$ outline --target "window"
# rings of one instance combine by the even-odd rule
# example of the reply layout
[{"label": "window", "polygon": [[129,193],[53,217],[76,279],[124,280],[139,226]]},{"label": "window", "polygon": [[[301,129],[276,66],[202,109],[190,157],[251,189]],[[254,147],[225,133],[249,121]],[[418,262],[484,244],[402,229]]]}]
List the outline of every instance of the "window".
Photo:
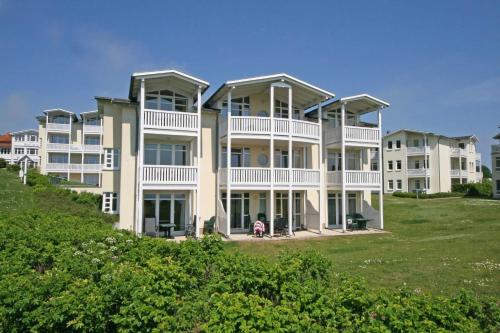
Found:
[{"label": "window", "polygon": [[68,155],[66,154],[49,154],[49,163],[60,163],[67,164],[68,162]]},{"label": "window", "polygon": [[388,170],[391,171],[393,170],[393,161],[391,160],[392,161],[388,161]]},{"label": "window", "polygon": [[94,117],[90,118],[85,118],[85,124],[88,125],[101,125],[101,121],[100,120],[98,117]]},{"label": "window", "polygon": [[396,170],[401,170],[401,160],[397,160],[396,163]]},{"label": "window", "polygon": [[116,148],[115,149],[111,148],[105,148],[104,150],[105,156],[104,154],[105,163],[104,168],[107,169],[119,169],[120,165],[120,149]]},{"label": "window", "polygon": [[267,218],[267,196],[265,192],[261,192],[263,193],[259,193],[259,213],[262,213],[266,215]]},{"label": "window", "polygon": [[476,173],[477,172],[481,172],[481,162],[477,160],[475,166]]},{"label": "window", "polygon": [[288,156],[288,151],[277,149],[275,151],[274,160],[275,158],[274,165],[275,163],[274,167],[277,168],[288,168],[288,160],[289,154]]},{"label": "window", "polygon": [[63,115],[59,115],[55,116],[51,116],[48,118],[48,122],[50,123],[63,124],[69,124],[70,122],[70,117]]},{"label": "window", "polygon": [[284,102],[277,100],[275,100],[275,103],[274,116],[278,118],[288,118],[288,113],[289,111],[288,104]]},{"label": "window", "polygon": [[403,180],[399,179],[397,181],[397,190],[402,190],[402,181]]},{"label": "window", "polygon": [[0,154],[10,154],[11,150],[10,148],[0,148]]},{"label": "window", "polygon": [[25,141],[25,139],[24,135],[18,135],[14,136],[14,141],[21,141],[21,142]]},{"label": "window", "polygon": [[24,148],[15,148],[15,154],[18,155],[23,155],[24,153]]},{"label": "window", "polygon": [[415,188],[416,190],[420,190],[421,186],[420,188],[420,180],[416,179],[415,182]]},{"label": "window", "polygon": [[99,175],[95,174],[84,174],[84,184],[96,186],[100,185],[99,184]]},{"label": "window", "polygon": [[359,153],[352,152],[348,152],[347,154],[346,152],[346,170],[360,170],[360,157]]},{"label": "window", "polygon": [[388,141],[387,144],[387,148],[388,150],[392,150],[392,141]]},{"label": "window", "polygon": [[391,191],[395,188],[394,187],[393,180],[388,180],[388,190]]},{"label": "window", "polygon": [[400,149],[401,147],[401,140],[396,140],[396,149]]},{"label": "window", "polygon": [[85,155],[84,158],[84,164],[99,164],[99,156],[97,155]]},{"label": "window", "polygon": [[370,165],[370,170],[373,171],[378,171],[378,160],[374,159],[372,159]]},{"label": "window", "polygon": [[355,214],[357,209],[356,208],[356,194],[354,193],[350,193],[349,195],[348,193],[348,198],[347,203],[348,207],[347,208],[348,214]]},{"label": "window", "polygon": [[[236,116],[250,116],[250,106],[249,97],[247,96],[248,97],[244,97],[232,99],[231,104],[231,115]],[[227,115],[228,111],[228,109],[227,100],[224,100],[222,104],[222,113]]]},{"label": "window", "polygon": [[459,148],[464,149],[465,149],[465,143],[460,143],[458,144]]},{"label": "window", "polygon": [[38,153],[38,149],[32,148],[27,148],[27,154],[30,155],[37,155]]},{"label": "window", "polygon": [[495,171],[500,171],[500,157],[495,157]]},{"label": "window", "polygon": [[118,194],[116,193],[108,192],[104,192],[103,195],[103,211],[106,213],[113,214],[117,214],[119,210],[118,207]]},{"label": "window", "polygon": [[51,143],[68,144],[69,142],[69,136],[67,135],[63,135],[52,134],[48,136],[50,137],[49,138],[48,142]]},{"label": "window", "polygon": [[37,136],[35,135],[30,135],[29,137],[29,141],[35,142],[38,141]]},{"label": "window", "polygon": [[84,144],[85,143],[87,145],[100,145],[100,140],[99,136],[85,136]]},{"label": "window", "polygon": [[275,216],[275,218],[281,218],[288,217],[288,193],[277,192],[276,195]]},{"label": "window", "polygon": [[152,91],[147,93],[145,97],[145,108],[148,109],[170,111],[187,112],[188,99],[184,96],[174,92],[167,90],[160,91]]},{"label": "window", "polygon": [[327,166],[328,170],[326,171],[340,171],[342,166],[342,164],[341,153],[335,152],[328,152],[327,159]]},{"label": "window", "polygon": [[420,169],[420,161],[419,160],[415,160],[415,169]]},{"label": "window", "polygon": [[[231,153],[231,167],[250,167],[250,149],[248,148],[232,148]],[[225,168],[227,167],[227,147],[223,147],[222,150],[222,154],[221,159],[222,167]]]},{"label": "window", "polygon": [[182,144],[145,144],[144,159],[144,164],[149,165],[187,165],[187,146]]},{"label": "window", "polygon": [[496,182],[496,194],[500,194],[500,179],[497,179]]},{"label": "window", "polygon": [[413,141],[413,145],[414,147],[418,147],[420,146],[420,142],[419,139],[414,139]]}]

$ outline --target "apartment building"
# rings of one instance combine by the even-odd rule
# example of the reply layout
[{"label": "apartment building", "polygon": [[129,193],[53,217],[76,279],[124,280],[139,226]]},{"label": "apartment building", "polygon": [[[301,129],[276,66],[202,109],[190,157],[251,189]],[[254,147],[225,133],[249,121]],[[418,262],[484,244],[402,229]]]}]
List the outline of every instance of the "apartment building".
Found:
[{"label": "apartment building", "polygon": [[497,144],[492,145],[491,148],[492,170],[491,168],[492,175],[493,195],[494,198],[500,198],[500,132],[492,138],[497,140]]},{"label": "apartment building", "polygon": [[43,112],[42,116],[37,117],[39,124],[39,132],[41,145],[40,150],[40,172],[73,182],[99,187],[101,185],[103,158],[102,143],[102,129],[101,118],[97,111],[84,112],[79,115],[63,109],[51,109]]},{"label": "apartment building", "polygon": [[[90,114],[82,114],[79,119],[74,113],[59,109],[45,111],[40,120],[40,133],[44,133],[42,144],[42,172],[89,184],[85,175],[92,174],[97,176],[96,186],[77,189],[103,194],[103,211],[119,214],[119,227],[141,234],[156,235],[163,232],[162,226],[168,226],[174,235],[183,235],[187,227],[194,224],[197,237],[202,231],[204,221],[216,216],[218,231],[229,237],[233,234],[247,232],[258,216],[264,216],[269,224],[269,233],[273,237],[275,223],[286,221],[288,234],[298,229],[322,230],[326,228],[346,228],[347,222],[344,212],[360,212],[373,218],[373,226],[383,228],[382,210],[376,211],[371,206],[371,192],[382,192],[381,157],[377,152],[381,150],[381,110],[389,104],[366,94],[337,100],[332,93],[286,74],[279,74],[224,82],[203,104],[202,96],[209,86],[208,82],[175,70],[132,73],[128,99],[96,97],[97,110]],[[95,126],[99,126],[98,141],[86,141],[85,137],[96,135],[84,129],[87,119]],[[378,124],[363,122],[364,114],[378,113]],[[101,147],[91,152],[85,146],[91,142]],[[97,172],[86,171],[87,165],[97,166]],[[90,164],[86,156],[94,156]],[[382,195],[379,204],[382,208]]]},{"label": "apartment building", "polygon": [[29,167],[38,167],[39,163],[39,151],[40,145],[38,135],[38,130],[29,129],[5,134],[1,136],[0,145],[0,158],[4,159],[11,164],[20,164],[27,163]]},{"label": "apartment building", "polygon": [[482,181],[481,162],[481,155],[476,151],[477,138],[473,135],[457,137],[450,137],[429,132],[404,129],[386,134],[383,138],[383,155],[384,193],[391,193],[395,191],[409,192],[424,191],[428,193],[445,192],[451,191],[453,184],[462,183],[472,183]]}]

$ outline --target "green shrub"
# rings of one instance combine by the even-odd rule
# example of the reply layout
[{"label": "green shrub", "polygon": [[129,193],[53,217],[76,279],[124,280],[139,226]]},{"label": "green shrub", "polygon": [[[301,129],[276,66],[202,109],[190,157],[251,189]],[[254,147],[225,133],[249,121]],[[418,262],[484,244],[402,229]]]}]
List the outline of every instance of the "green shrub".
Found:
[{"label": "green shrub", "polygon": [[492,184],[491,180],[487,179],[483,179],[481,183],[475,183],[453,184],[452,187],[452,191],[457,192],[463,193],[469,197],[490,197],[492,194]]},{"label": "green shrub", "polygon": [[7,164],[7,161],[5,159],[1,158],[0,159],[0,168],[6,168]]},{"label": "green shrub", "polygon": [[16,164],[8,164],[6,167],[7,170],[13,172],[19,172],[20,168],[20,166]]},{"label": "green shrub", "polygon": [[46,187],[51,186],[50,182],[48,177],[40,174],[37,169],[29,169],[27,173],[26,184],[30,186],[42,186]]},{"label": "green shrub", "polygon": [[[419,199],[433,199],[437,198],[456,197],[462,197],[464,193],[452,192],[437,192],[439,193],[434,193],[430,194],[426,193],[419,193],[418,196]],[[406,198],[417,198],[417,194],[414,192],[395,192],[394,191],[393,196],[397,197]]]}]

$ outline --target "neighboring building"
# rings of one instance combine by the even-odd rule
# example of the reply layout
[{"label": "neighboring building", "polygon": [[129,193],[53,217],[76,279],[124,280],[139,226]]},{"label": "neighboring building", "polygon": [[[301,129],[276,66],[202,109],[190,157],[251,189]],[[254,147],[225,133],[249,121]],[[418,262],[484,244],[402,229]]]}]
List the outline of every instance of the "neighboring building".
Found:
[{"label": "neighboring building", "polygon": [[498,140],[497,144],[491,146],[491,150],[492,168],[491,173],[492,171],[492,176],[493,194],[494,198],[500,198],[500,133],[493,137],[493,139]]},{"label": "neighboring building", "polygon": [[51,175],[68,180],[88,185],[101,186],[101,176],[103,160],[102,139],[102,129],[101,118],[97,111],[83,112],[78,118],[75,113],[62,109],[52,109],[44,111],[44,115],[38,117],[41,146],[40,153],[41,165],[40,169],[41,173]]},{"label": "neighboring building", "polygon": [[478,182],[482,181],[481,162],[481,155],[476,150],[477,139],[474,135],[457,137],[449,137],[429,132],[403,129],[387,134],[383,138],[384,186],[384,193],[391,193],[397,191],[407,192],[424,191],[428,193],[447,192],[451,191],[453,184]]},{"label": "neighboring building", "polygon": [[29,167],[38,167],[39,163],[39,152],[40,144],[38,136],[38,131],[30,129],[31,130],[24,130],[5,134],[0,137],[0,158],[4,159],[11,164],[19,164],[20,162],[27,163]]},{"label": "neighboring building", "polygon": [[[379,150],[381,146],[380,126],[363,122],[361,118],[368,112],[378,112],[379,123],[382,109],[389,104],[368,95],[362,95],[335,100],[332,93],[285,74],[280,74],[225,82],[202,106],[201,97],[209,85],[206,81],[173,70],[134,73],[131,78],[128,100],[96,96],[97,112],[76,117],[74,113],[59,109],[45,111],[45,116],[39,117],[42,140],[42,172],[98,186],[77,189],[103,194],[103,211],[120,214],[119,227],[141,234],[158,234],[159,225],[173,225],[174,235],[184,234],[188,225],[197,220],[196,236],[202,231],[204,221],[217,216],[218,230],[224,235],[246,232],[259,214],[264,214],[273,233],[273,225],[285,221],[288,232],[303,228],[321,231],[325,228],[346,228],[345,212],[359,212],[373,219],[372,225],[383,229],[382,211],[378,212],[371,207],[371,191],[382,191]],[[91,132],[85,129],[86,119],[92,119],[92,125],[97,127]],[[85,181],[91,173],[97,177],[93,182]],[[379,203],[382,208],[382,195]]]}]

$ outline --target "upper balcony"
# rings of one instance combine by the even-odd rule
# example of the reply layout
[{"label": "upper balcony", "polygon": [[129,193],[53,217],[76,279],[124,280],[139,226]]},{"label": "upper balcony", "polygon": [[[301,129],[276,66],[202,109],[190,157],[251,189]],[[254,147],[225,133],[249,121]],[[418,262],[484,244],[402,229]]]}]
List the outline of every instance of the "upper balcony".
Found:
[{"label": "upper balcony", "polygon": [[67,123],[53,123],[49,122],[48,124],[47,122],[47,129],[48,131],[59,132],[69,132],[71,129],[71,124]]},{"label": "upper balcony", "polygon": [[466,157],[467,155],[467,154],[466,150],[462,148],[458,148],[450,147],[450,156],[453,157]]},{"label": "upper balcony", "polygon": [[[320,128],[319,124],[311,121],[282,118],[276,118],[253,116],[230,116],[230,136],[236,138],[270,138],[272,134],[276,139],[287,139],[290,137],[294,140],[298,141],[319,142],[320,138]],[[221,117],[220,138],[227,138],[228,132],[228,117]]]},{"label": "upper balcony", "polygon": [[71,163],[47,163],[46,168],[47,172],[79,172],[98,173],[102,168],[102,164],[91,164]]},{"label": "upper balcony", "polygon": [[[231,188],[242,189],[270,189],[272,181],[275,189],[286,189],[290,185],[295,188],[314,188],[320,186],[320,170],[315,169],[285,168],[276,168],[238,167],[232,167],[230,170],[230,184]],[[222,167],[219,171],[220,186],[227,187],[228,169]]]},{"label": "upper balcony", "polygon": [[100,153],[103,146],[99,145],[91,145],[87,144],[81,145],[75,144],[53,143],[47,143],[47,151],[50,152],[61,152],[84,153]]},{"label": "upper balcony", "polygon": [[[346,126],[345,125],[344,138],[344,144],[347,146],[356,146],[379,147],[381,135],[379,127]],[[338,146],[342,143],[342,138],[341,131],[342,127],[327,127],[326,131],[325,144],[328,145]]]},{"label": "upper balcony", "polygon": [[468,177],[468,173],[467,170],[451,169],[450,172],[450,176],[453,178],[466,178]]},{"label": "upper balcony", "polygon": [[414,147],[408,146],[406,150],[407,156],[419,156],[430,153],[430,147],[428,146],[422,146]]},{"label": "upper balcony", "polygon": [[86,134],[101,134],[102,132],[102,126],[100,125],[94,125],[84,124],[83,127],[83,132]]},{"label": "upper balcony", "polygon": [[191,136],[196,136],[198,131],[198,119],[199,115],[197,113],[187,112],[165,111],[149,109],[145,109],[143,116],[143,126],[146,132],[155,132],[163,134],[175,134]]},{"label": "upper balcony", "polygon": [[197,186],[198,178],[198,171],[196,166],[161,165],[145,165],[143,168],[143,176],[142,181],[144,188],[193,188]]},{"label": "upper balcony", "polygon": [[[350,170],[345,170],[345,184],[346,188],[351,190],[358,189],[378,189],[381,184],[381,171],[372,171]],[[340,186],[342,185],[342,171],[327,171],[327,186],[331,187]]]},{"label": "upper balcony", "polygon": [[422,177],[429,177],[430,175],[429,169],[421,168],[417,169],[407,169],[408,178],[409,177],[417,177],[415,178]]}]

